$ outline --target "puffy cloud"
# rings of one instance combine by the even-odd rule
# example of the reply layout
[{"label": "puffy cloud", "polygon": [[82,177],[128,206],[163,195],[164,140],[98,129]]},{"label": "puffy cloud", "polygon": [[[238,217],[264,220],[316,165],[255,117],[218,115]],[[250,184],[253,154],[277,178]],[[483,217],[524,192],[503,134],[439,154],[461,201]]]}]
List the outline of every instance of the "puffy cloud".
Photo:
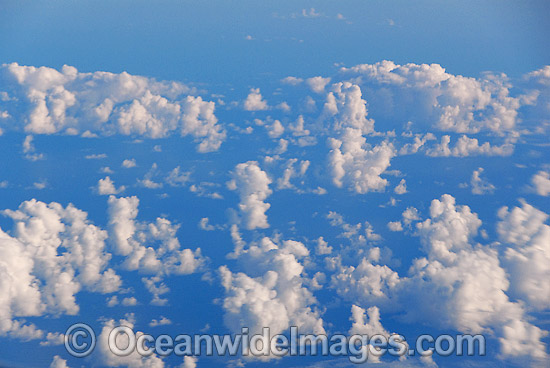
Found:
[{"label": "puffy cloud", "polygon": [[184,356],[184,361],[182,365],[181,364],[181,368],[196,368],[197,366],[197,364],[198,358],[193,356]]},{"label": "puffy cloud", "polygon": [[121,166],[125,168],[132,168],[137,166],[135,159],[126,159],[122,162]]},{"label": "puffy cloud", "polygon": [[394,192],[399,195],[401,195],[407,193],[406,183],[405,179],[401,179],[401,180],[398,185],[394,188]]},{"label": "puffy cloud", "polygon": [[[150,223],[137,221],[139,199],[135,196],[118,198],[110,196],[108,202],[109,226],[109,240],[113,243],[116,253],[126,257],[124,264],[128,270],[138,270],[145,273],[162,274],[189,274],[194,272],[202,266],[204,261],[199,247],[194,251],[187,249],[180,250],[180,243],[176,236],[179,225],[173,225],[168,219],[158,217],[155,222]],[[156,247],[151,246],[156,243]]]},{"label": "puffy cloud", "polygon": [[[513,134],[516,127],[518,110],[520,106],[520,99],[509,95],[511,86],[506,75],[485,74],[479,79],[449,74],[438,64],[414,64],[398,65],[390,61],[384,61],[373,64],[364,64],[349,68],[341,68],[343,76],[355,76],[355,82],[372,91],[371,109],[379,108],[389,116],[400,119],[405,118],[431,122],[432,127],[445,131],[461,133],[477,133],[481,131],[488,131],[499,134]],[[401,105],[406,105],[408,109],[394,108]],[[414,107],[410,102],[414,100]]]},{"label": "puffy cloud", "polygon": [[43,332],[32,325],[25,325],[20,321],[12,319],[19,316],[40,316],[46,313],[57,315],[62,313],[75,314],[79,311],[75,296],[83,287],[90,291],[105,293],[116,291],[122,282],[112,269],[107,268],[111,255],[105,251],[106,232],[91,224],[87,218],[87,214],[71,205],[64,207],[54,202],[47,204],[33,199],[22,203],[17,210],[4,210],[3,214],[15,221],[11,236],[0,230],[0,253],[3,257],[0,261],[0,293],[1,297],[0,320],[0,334],[9,333],[12,337],[26,339],[42,338]]},{"label": "puffy cloud", "polygon": [[531,179],[532,186],[537,194],[543,196],[550,196],[550,172],[546,172],[541,170],[534,175]]},{"label": "puffy cloud", "polygon": [[371,148],[366,142],[366,138],[362,135],[360,129],[347,128],[339,139],[333,138],[329,138],[329,143],[331,150],[329,154],[329,164],[332,172],[333,182],[337,187],[341,187],[345,185],[351,190],[362,194],[372,191],[383,191],[389,182],[380,176],[390,165],[391,158],[395,156],[396,152],[391,143],[384,142]]},{"label": "puffy cloud", "polygon": [[389,295],[392,291],[401,281],[398,274],[385,265],[379,265],[373,264],[370,260],[363,258],[357,267],[351,266],[341,268],[337,274],[333,275],[331,282],[331,286],[337,290],[338,294],[346,298],[355,300],[362,303],[369,304],[388,305],[390,300]]},{"label": "puffy cloud", "polygon": [[[73,135],[80,134],[87,136],[119,134],[126,135],[135,135],[153,138],[162,138],[177,132],[182,136],[190,135],[199,143],[197,149],[200,153],[218,150],[225,137],[225,132],[217,122],[214,112],[214,102],[205,101],[199,96],[191,96],[192,90],[181,84],[173,82],[158,82],[152,79],[131,75],[125,72],[118,74],[104,72],[80,73],[74,67],[64,66],[60,71],[45,67],[20,66],[16,63],[2,65],[0,69],[0,79],[19,103],[4,102],[15,124],[7,125],[34,134],[46,134],[61,133]],[[16,108],[23,104],[25,109]]]},{"label": "puffy cloud", "polygon": [[69,368],[68,364],[67,366],[67,361],[63,359],[58,355],[55,355],[49,367],[52,368]]},{"label": "puffy cloud", "polygon": [[256,111],[267,110],[268,106],[267,102],[263,99],[259,88],[253,89],[255,88],[252,88],[249,94],[244,102],[244,109],[248,111]]},{"label": "puffy cloud", "polygon": [[306,82],[313,92],[320,93],[324,92],[325,88],[328,83],[330,83],[331,78],[325,78],[318,76],[316,77],[310,78],[306,80]]},{"label": "puffy cloud", "polygon": [[226,266],[219,267],[219,272],[225,292],[223,306],[225,311],[224,320],[226,325],[235,332],[240,331],[241,327],[250,327],[250,334],[261,332],[263,327],[269,327],[271,335],[280,333],[292,326],[297,326],[304,332],[324,333],[323,323],[318,311],[311,308],[317,302],[314,296],[304,285],[304,267],[300,261],[309,255],[308,249],[300,242],[289,240],[274,242],[271,238],[264,237],[258,243],[253,243],[244,250],[242,240],[235,245],[240,249],[234,251],[239,254],[239,261],[244,267],[246,272],[233,272]]},{"label": "puffy cloud", "polygon": [[510,274],[510,293],[526,301],[529,307],[539,310],[547,310],[550,305],[550,226],[545,223],[548,219],[549,215],[522,201],[522,207],[516,207],[510,210],[506,206],[500,209],[498,215],[501,220],[496,227],[501,241],[509,247],[505,251],[504,264]]},{"label": "puffy cloud", "polygon": [[[162,368],[165,366],[163,360],[155,354],[148,356],[141,356],[136,349],[126,356],[119,356],[114,354],[109,347],[109,336],[111,332],[115,327],[122,326],[128,327],[134,331],[137,338],[143,334],[143,332],[135,330],[133,318],[128,318],[117,321],[110,319],[104,322],[102,329],[97,341],[97,350],[102,361],[106,366],[113,367],[144,368]],[[128,346],[128,334],[118,334],[115,340],[116,346],[122,349]]]},{"label": "puffy cloud", "polygon": [[[545,344],[541,340],[547,333],[531,323],[523,304],[511,300],[507,294],[510,284],[506,270],[502,267],[498,252],[490,246],[475,244],[474,239],[481,225],[480,218],[466,206],[458,206],[452,196],[444,195],[439,199],[432,200],[429,219],[416,223],[416,228],[427,257],[415,259],[407,277],[401,277],[386,266],[376,264],[376,258],[362,259],[357,267],[337,265],[331,284],[341,296],[356,303],[383,305],[387,310],[404,311],[404,321],[430,323],[468,333],[494,333],[500,342],[502,356],[529,356],[535,359],[546,359]],[[540,258],[540,266],[534,266],[534,270],[517,279],[515,288],[534,305],[547,306],[547,300],[539,294],[547,295],[547,284],[536,284],[533,280],[548,279],[547,252],[541,249],[541,244],[549,244],[546,238],[550,228],[540,223],[546,219],[544,214],[525,207],[524,211],[515,208],[511,215],[504,208],[499,214],[504,221],[499,227],[503,240],[514,245],[514,251],[506,250],[506,262],[516,268],[515,272],[522,272],[521,268],[531,266],[529,259]],[[514,287],[509,291],[514,295]]]},{"label": "puffy cloud", "polygon": [[[119,276],[111,269],[105,269],[112,255],[105,251],[105,241],[108,233],[89,223],[86,213],[69,204],[65,209],[58,203],[53,202],[49,204],[34,200],[22,202],[17,211],[5,210],[4,214],[13,219],[15,223],[13,234],[17,240],[23,244],[29,256],[34,261],[32,274],[45,282],[40,292],[48,310],[54,312],[63,312],[74,315],[78,310],[74,295],[84,286],[92,291],[97,291],[106,293],[116,291],[121,283]],[[67,251],[58,256],[60,246]]]},{"label": "puffy cloud", "polygon": [[332,85],[332,91],[327,94],[326,101],[324,108],[324,116],[333,118],[333,129],[339,131],[347,127],[361,130],[361,134],[366,134],[374,132],[374,121],[371,119],[367,119],[367,113],[366,102],[362,97],[362,93],[359,86],[348,82],[341,82]]},{"label": "puffy cloud", "polygon": [[124,191],[125,190],[125,186],[120,186],[117,190],[114,183],[109,176],[107,176],[103,179],[98,180],[97,190],[98,194],[103,195],[107,195],[118,194]]},{"label": "puffy cloud", "polygon": [[463,157],[475,155],[500,156],[510,156],[514,150],[514,145],[511,143],[504,143],[499,146],[491,145],[488,141],[480,145],[477,138],[470,138],[464,135],[459,138],[454,147],[449,146],[451,139],[449,135],[445,135],[441,138],[441,142],[427,151],[427,155],[435,157],[440,156],[446,157],[450,156],[457,157]]},{"label": "puffy cloud", "polygon": [[270,207],[269,203],[263,202],[272,192],[268,185],[272,183],[266,172],[263,172],[256,161],[249,161],[237,165],[232,175],[233,179],[228,184],[229,189],[238,191],[240,198],[239,208],[242,215],[245,226],[249,231],[257,228],[265,228],[269,227],[266,212]]},{"label": "puffy cloud", "polygon": [[388,222],[387,226],[390,231],[399,232],[399,231],[403,231],[403,227],[400,221],[396,221],[394,222]]},{"label": "puffy cloud", "polygon": [[493,193],[496,187],[490,183],[485,179],[481,177],[482,172],[483,174],[484,169],[480,167],[476,170],[473,171],[470,183],[472,189],[472,193],[477,195],[488,194]]}]

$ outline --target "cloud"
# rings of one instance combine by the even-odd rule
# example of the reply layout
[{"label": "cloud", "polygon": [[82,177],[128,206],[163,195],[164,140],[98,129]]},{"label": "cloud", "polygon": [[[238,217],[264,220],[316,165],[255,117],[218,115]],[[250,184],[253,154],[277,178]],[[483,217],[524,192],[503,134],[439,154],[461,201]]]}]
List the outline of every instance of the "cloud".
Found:
[{"label": "cloud", "polygon": [[546,172],[541,170],[536,173],[531,179],[531,181],[533,188],[538,195],[545,196],[550,196],[550,172]]},{"label": "cloud", "polygon": [[268,185],[272,182],[264,170],[263,172],[256,161],[249,161],[247,162],[238,164],[232,174],[232,179],[228,184],[228,189],[238,191],[240,199],[239,209],[243,217],[243,220],[246,230],[269,228],[266,212],[270,207],[270,203],[263,202],[272,192]]},{"label": "cloud", "polygon": [[137,166],[136,161],[135,159],[126,159],[122,162],[121,166],[125,168],[132,168]]},{"label": "cloud", "polygon": [[[163,360],[154,353],[148,356],[141,356],[136,349],[129,354],[124,356],[115,355],[111,350],[109,346],[109,335],[114,328],[120,326],[127,326],[135,332],[136,338],[144,333],[135,329],[134,330],[135,322],[132,318],[117,320],[111,319],[107,320],[103,323],[103,327],[97,340],[97,351],[103,363],[107,366],[114,367],[143,368],[162,368],[165,366]],[[128,334],[118,334],[115,340],[116,346],[122,349],[128,346]]]},{"label": "cloud", "polygon": [[309,78],[306,81],[307,85],[310,87],[313,92],[318,93],[323,93],[325,90],[325,86],[329,83],[330,83],[331,78],[324,78],[320,76]]},{"label": "cloud", "polygon": [[333,138],[329,138],[329,145],[331,149],[329,156],[329,163],[334,185],[341,188],[345,185],[351,190],[356,192],[362,194],[372,191],[383,191],[389,182],[380,176],[390,165],[391,158],[395,156],[396,152],[392,144],[384,141],[379,145],[369,148],[366,142],[366,138],[362,136],[360,129],[347,128],[339,139]]},{"label": "cloud", "polygon": [[394,193],[401,195],[407,193],[406,183],[405,179],[401,179],[401,180],[398,185],[394,188]]},{"label": "cloud", "polygon": [[256,111],[267,110],[268,106],[267,102],[263,99],[259,88],[253,89],[255,88],[252,88],[249,94],[244,102],[244,109],[248,111]]},{"label": "cloud", "polygon": [[[519,98],[510,96],[510,84],[505,74],[485,74],[479,79],[449,74],[439,64],[414,64],[398,65],[391,61],[383,61],[373,64],[363,64],[348,68],[342,68],[341,73],[345,76],[356,76],[355,81],[372,92],[370,103],[373,111],[379,109],[395,119],[426,121],[434,128],[444,131],[460,133],[476,133],[487,131],[501,135],[508,134],[515,135],[518,111],[521,105]],[[407,109],[394,107],[406,105]]]},{"label": "cloud", "polygon": [[116,188],[114,183],[108,175],[104,179],[100,179],[98,182],[97,188],[96,188],[99,195],[107,195],[118,194],[122,192],[126,189],[125,186],[121,186],[118,188]]},{"label": "cloud", "polygon": [[472,176],[470,182],[472,189],[472,193],[477,195],[490,194],[494,192],[495,186],[490,183],[485,179],[482,178],[481,175],[483,173],[484,169],[480,167],[476,170],[473,171]]},{"label": "cloud", "polygon": [[526,301],[528,306],[537,310],[548,310],[550,303],[550,227],[547,223],[549,215],[522,201],[522,206],[511,209],[504,207],[499,210],[498,215],[500,219],[497,228],[500,240],[507,245],[503,262],[510,275],[510,294]]},{"label": "cloud", "polygon": [[477,138],[470,138],[465,135],[461,136],[453,148],[449,147],[451,140],[450,135],[444,135],[441,139],[441,143],[429,149],[426,154],[433,157],[464,157],[477,155],[498,156],[510,156],[514,150],[514,145],[510,143],[505,143],[499,146],[491,145],[488,141],[480,145]]},{"label": "cloud", "polygon": [[87,214],[71,205],[64,207],[54,202],[47,204],[33,199],[22,203],[17,210],[5,210],[1,213],[15,221],[11,236],[0,230],[0,252],[2,256],[0,263],[0,277],[4,281],[0,287],[3,307],[0,311],[0,333],[12,332],[15,336],[32,335],[39,337],[42,333],[30,325],[24,326],[19,322],[11,319],[17,316],[39,316],[47,313],[53,315],[78,313],[79,307],[76,302],[75,294],[84,288],[92,292],[109,293],[117,290],[121,283],[120,277],[107,265],[111,257],[105,248],[106,232],[91,224],[87,218]]},{"label": "cloud", "polygon": [[69,368],[68,364],[67,366],[67,361],[63,359],[58,355],[55,355],[49,367],[52,368]]},{"label": "cloud", "polygon": [[190,249],[180,249],[180,244],[176,235],[179,225],[174,225],[167,219],[159,217],[152,223],[137,221],[139,199],[134,196],[117,198],[111,195],[108,201],[109,227],[109,239],[113,244],[116,253],[126,257],[124,265],[128,270],[138,270],[144,273],[163,275],[178,274],[189,274],[195,272],[204,264],[205,260],[202,256],[199,247],[194,252]]},{"label": "cloud", "polygon": [[[501,265],[498,252],[490,246],[484,246],[473,241],[482,223],[468,206],[458,206],[452,196],[444,195],[439,199],[433,200],[430,207],[430,218],[416,223],[417,234],[427,256],[415,259],[407,277],[401,277],[387,266],[377,264],[376,258],[363,258],[357,266],[337,266],[338,272],[332,276],[331,284],[341,296],[356,303],[376,304],[390,311],[405,313],[403,320],[412,323],[425,322],[428,315],[430,322],[444,328],[455,328],[459,331],[472,334],[492,331],[500,341],[502,356],[529,356],[535,359],[546,358],[545,345],[541,340],[547,333],[531,323],[523,303],[512,301],[507,294],[510,283],[505,269]],[[509,235],[503,235],[508,242],[515,241],[515,234],[525,234],[515,221],[516,229]],[[548,267],[544,266],[524,278],[542,277]],[[520,258],[507,250],[509,261],[517,266]],[[545,242],[544,238],[536,238],[533,250],[539,248],[538,242]],[[534,221],[535,227],[545,233],[547,229],[541,228],[540,221]],[[506,209],[500,211],[501,218],[506,219],[508,215]],[[534,217],[541,218],[540,214],[533,213]],[[528,249],[520,251],[529,254]],[[505,223],[502,228],[509,228]]]},{"label": "cloud", "polygon": [[[5,125],[32,134],[48,134],[61,133],[71,135],[82,134],[87,136],[120,134],[141,136],[151,138],[163,138],[175,133],[185,136],[191,135],[198,144],[197,151],[208,152],[217,150],[225,138],[225,131],[217,122],[214,112],[214,102],[205,101],[199,96],[192,96],[193,90],[177,82],[158,82],[153,79],[131,75],[125,72],[118,74],[104,72],[80,73],[75,67],[65,66],[60,71],[45,67],[20,66],[16,63],[2,65],[0,69],[0,78],[14,100],[4,102],[12,118],[3,119],[16,124]],[[18,106],[25,106],[21,110]]]},{"label": "cloud", "polygon": [[249,327],[251,335],[262,331],[262,327],[269,327],[271,334],[281,333],[291,326],[296,326],[304,332],[324,333],[323,323],[318,311],[312,308],[317,302],[314,296],[304,285],[303,272],[304,268],[300,261],[309,255],[307,248],[300,242],[289,240],[275,242],[269,238],[265,237],[257,242],[250,244],[246,249],[242,249],[243,243],[237,242],[235,252],[238,256],[239,263],[243,265],[245,272],[233,272],[226,266],[219,267],[219,273],[225,292],[223,307],[225,312],[224,319],[225,324],[233,331],[240,331],[241,327]]}]

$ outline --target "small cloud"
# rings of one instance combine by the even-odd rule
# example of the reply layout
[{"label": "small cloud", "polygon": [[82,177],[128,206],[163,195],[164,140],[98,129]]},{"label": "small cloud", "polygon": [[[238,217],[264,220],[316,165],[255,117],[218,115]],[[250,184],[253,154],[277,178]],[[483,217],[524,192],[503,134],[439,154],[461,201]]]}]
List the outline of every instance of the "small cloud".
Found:
[{"label": "small cloud", "polygon": [[124,306],[136,306],[137,304],[137,299],[134,297],[126,297],[128,298],[124,298],[121,303]]},{"label": "small cloud", "polygon": [[248,111],[256,111],[267,110],[268,106],[267,102],[263,99],[259,88],[253,89],[255,88],[252,88],[244,103],[244,109]]},{"label": "small cloud", "polygon": [[41,190],[46,188],[47,186],[47,181],[45,180],[41,180],[43,181],[33,183],[33,187],[36,189]]},{"label": "small cloud", "polygon": [[137,166],[135,159],[125,159],[122,163],[122,165],[121,166],[125,168],[132,168]]},{"label": "small cloud", "polygon": [[159,320],[153,319],[149,324],[150,327],[153,327],[165,325],[171,325],[172,323],[172,321],[165,317],[161,316],[161,317]]},{"label": "small cloud", "polygon": [[107,158],[107,155],[103,153],[101,154],[93,154],[87,155],[86,154],[85,159],[91,160],[92,159],[102,159]]}]

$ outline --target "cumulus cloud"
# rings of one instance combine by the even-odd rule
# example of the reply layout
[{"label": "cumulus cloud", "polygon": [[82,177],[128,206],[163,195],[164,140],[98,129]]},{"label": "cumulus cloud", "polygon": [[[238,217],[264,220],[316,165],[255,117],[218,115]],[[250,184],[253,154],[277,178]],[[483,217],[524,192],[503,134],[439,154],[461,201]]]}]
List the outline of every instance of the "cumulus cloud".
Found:
[{"label": "cumulus cloud", "polygon": [[116,253],[126,257],[124,264],[127,269],[148,273],[163,275],[176,274],[190,274],[199,269],[205,261],[198,247],[194,252],[190,249],[180,249],[181,245],[176,235],[179,225],[173,224],[167,219],[159,217],[152,223],[137,221],[139,199],[135,196],[118,198],[110,196],[108,202],[109,226],[109,234]]},{"label": "cumulus cloud", "polygon": [[491,143],[487,142],[480,144],[477,138],[470,138],[465,135],[461,136],[452,148],[450,146],[451,138],[449,135],[445,135],[441,138],[441,142],[433,147],[427,150],[426,154],[429,156],[436,157],[440,156],[445,157],[451,156],[456,157],[463,157],[479,155],[496,156],[510,156],[514,150],[514,145],[511,143],[504,143],[500,146],[496,145],[491,145]]},{"label": "cumulus cloud", "polygon": [[47,204],[33,199],[22,203],[17,210],[5,210],[1,213],[15,221],[11,236],[0,230],[0,245],[2,257],[0,272],[2,281],[1,290],[3,308],[0,309],[0,333],[11,332],[15,334],[39,337],[43,334],[32,325],[23,325],[12,318],[18,316],[39,316],[45,313],[55,315],[63,313],[76,314],[80,310],[74,295],[84,288],[93,292],[109,293],[117,290],[121,283],[120,278],[111,268],[107,268],[111,255],[106,250],[105,243],[107,233],[89,222],[87,214],[70,204],[66,207],[54,202]]},{"label": "cumulus cloud", "polygon": [[504,207],[499,210],[498,214],[500,221],[497,226],[497,231],[502,242],[509,246],[505,251],[504,264],[510,274],[510,290],[511,294],[526,301],[529,307],[539,310],[548,310],[550,305],[550,227],[546,222],[550,216],[523,201],[522,206],[511,209]]},{"label": "cumulus cloud", "polygon": [[[358,266],[339,266],[337,273],[333,275],[331,284],[340,295],[355,302],[380,305],[389,310],[402,310],[405,314],[404,320],[411,322],[425,321],[426,316],[430,316],[430,321],[442,327],[451,327],[466,333],[492,332],[499,338],[502,356],[530,356],[536,359],[546,359],[545,344],[540,340],[548,333],[532,324],[523,303],[511,301],[508,295],[510,283],[506,270],[502,267],[498,252],[490,246],[477,245],[474,240],[481,225],[481,219],[466,206],[456,205],[454,197],[444,194],[440,199],[433,200],[430,207],[430,218],[416,223],[417,234],[427,256],[415,259],[407,277],[401,277],[387,266],[378,264],[376,259],[363,258]],[[506,260],[518,270],[530,263],[524,256],[541,257],[546,251],[533,255],[539,250],[548,230],[540,223],[547,218],[526,207],[527,216],[519,210],[514,210],[511,217],[506,209],[501,210],[499,215],[505,222],[512,221],[515,228],[506,224],[500,225],[502,229],[514,229],[509,233],[502,233],[501,237],[509,243],[514,243],[516,252],[506,251]],[[520,295],[532,295],[534,305],[543,305],[543,297],[534,297],[535,293],[544,293],[545,283],[529,290],[530,279],[545,277],[547,262],[540,260],[541,267],[536,267],[533,272],[517,279],[516,288],[521,291]],[[534,237],[525,236],[520,240],[516,238],[518,234],[538,234],[543,233]],[[534,223],[532,232],[526,232],[522,226]]]},{"label": "cumulus cloud", "polygon": [[391,158],[395,156],[395,149],[391,143],[384,142],[371,148],[366,142],[366,138],[362,136],[359,129],[346,128],[340,139],[333,138],[329,138],[329,145],[331,149],[329,156],[329,162],[334,184],[338,187],[342,187],[345,185],[351,190],[361,194],[371,191],[383,191],[389,182],[380,176],[390,165]]},{"label": "cumulus cloud", "polygon": [[543,171],[541,170],[534,175],[531,179],[531,183],[535,191],[538,195],[545,196],[550,196],[550,172]]},{"label": "cumulus cloud", "polygon": [[233,179],[228,184],[229,189],[238,191],[240,197],[239,210],[243,217],[244,226],[249,230],[260,228],[260,229],[269,227],[266,212],[270,207],[270,203],[263,202],[272,192],[268,185],[272,182],[264,170],[263,172],[256,161],[249,161],[247,162],[238,164],[232,174]]},{"label": "cumulus cloud", "polygon": [[[110,319],[105,321],[97,341],[97,350],[102,361],[106,366],[113,367],[144,368],[162,368],[165,366],[163,360],[155,354],[144,356],[140,355],[137,350],[133,350],[130,354],[123,356],[115,355],[111,350],[109,346],[109,335],[114,328],[120,326],[125,326],[133,330],[137,338],[144,333],[135,329],[134,330],[135,322],[132,315],[124,319],[118,320]],[[128,346],[129,339],[127,334],[122,333],[117,335],[115,339],[116,346],[122,349]]]},{"label": "cumulus cloud", "polygon": [[313,77],[306,80],[306,82],[311,89],[313,91],[316,93],[320,93],[324,92],[325,88],[328,83],[330,83],[331,78],[324,78],[320,76],[316,76],[318,77]]},{"label": "cumulus cloud", "polygon": [[[343,76],[356,76],[355,80],[372,91],[371,107],[380,109],[393,118],[403,118],[430,122],[432,127],[444,131],[450,131],[458,133],[476,133],[487,131],[499,134],[515,134],[520,98],[510,96],[510,84],[506,75],[485,74],[478,79],[449,74],[439,64],[412,64],[398,65],[391,61],[384,61],[373,64],[364,64],[340,69]],[[394,108],[404,103],[411,108],[405,109]],[[415,106],[410,105],[410,101],[414,101]]]},{"label": "cumulus cloud", "polygon": [[291,326],[297,326],[304,332],[324,333],[323,322],[314,306],[317,302],[314,296],[304,285],[304,267],[301,262],[309,255],[309,251],[302,243],[292,240],[278,241],[265,237],[260,240],[251,244],[245,250],[241,239],[237,244],[235,253],[239,254],[239,262],[244,266],[244,272],[233,272],[226,266],[219,267],[219,272],[225,292],[223,307],[225,312],[224,319],[225,324],[233,331],[240,331],[241,327],[250,327],[250,334],[261,332],[263,327],[269,327],[271,334],[281,333]]},{"label": "cumulus cloud", "polygon": [[116,188],[113,180],[108,176],[107,175],[104,179],[100,179],[98,182],[97,189],[98,194],[103,195],[107,195],[118,194],[124,191],[125,190],[125,186],[121,186],[118,188]]},{"label": "cumulus cloud", "polygon": [[476,170],[473,171],[472,176],[470,182],[472,193],[477,195],[490,194],[494,192],[495,186],[490,183],[485,179],[481,177],[482,172],[483,174],[484,169],[480,167]]},{"label": "cumulus cloud", "polygon": [[[2,119],[11,123],[5,126],[34,134],[49,134],[60,133],[72,135],[79,134],[86,136],[119,134],[140,136],[152,138],[163,138],[177,132],[182,136],[191,135],[198,144],[197,151],[202,152],[216,151],[225,138],[225,130],[218,124],[214,111],[215,106],[213,102],[205,101],[199,96],[190,95],[193,91],[186,86],[175,82],[158,82],[152,79],[131,75],[125,72],[118,74],[104,72],[82,73],[72,66],[64,66],[60,71],[45,67],[21,66],[15,63],[0,66],[0,78],[15,101],[6,101],[5,105],[13,118]],[[26,106],[22,110],[17,106]]]},{"label": "cumulus cloud", "polygon": [[256,111],[267,110],[268,106],[267,102],[263,98],[259,88],[252,88],[249,94],[244,102],[244,109],[248,111]]}]

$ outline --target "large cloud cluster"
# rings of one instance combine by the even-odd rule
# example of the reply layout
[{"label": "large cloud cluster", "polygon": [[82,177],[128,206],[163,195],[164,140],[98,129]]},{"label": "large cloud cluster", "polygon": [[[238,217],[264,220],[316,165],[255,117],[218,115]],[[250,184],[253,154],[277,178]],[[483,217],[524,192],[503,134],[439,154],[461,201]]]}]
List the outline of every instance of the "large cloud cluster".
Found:
[{"label": "large cloud cluster", "polygon": [[14,223],[11,236],[0,230],[0,252],[2,256],[0,263],[0,295],[3,300],[0,310],[0,333],[5,333],[17,327],[16,321],[12,321],[12,317],[23,316],[36,316],[44,314],[76,314],[79,310],[75,296],[83,288],[94,292],[109,293],[118,290],[121,284],[120,277],[108,265],[111,256],[106,250],[105,241],[107,237],[107,232],[90,223],[86,213],[70,205],[66,207],[54,202],[47,204],[33,199],[22,203],[17,210],[4,210],[3,214],[13,219]]},{"label": "large cloud cluster", "polygon": [[[457,206],[453,197],[445,194],[439,199],[432,200],[429,218],[416,224],[416,229],[427,256],[415,259],[407,277],[401,277],[385,265],[376,264],[378,259],[364,258],[357,267],[341,265],[332,278],[332,285],[340,295],[351,301],[368,305],[380,305],[390,310],[405,312],[404,320],[456,329],[465,333],[487,333],[496,335],[500,341],[502,354],[506,356],[530,356],[537,359],[546,358],[545,345],[541,340],[547,333],[532,324],[523,303],[510,300],[508,294],[521,297],[532,305],[541,309],[547,308],[548,284],[540,279],[548,276],[548,268],[545,262],[548,258],[546,246],[549,227],[542,222],[546,220],[545,215],[529,206],[509,212],[506,208],[499,212],[503,222],[499,227],[499,233],[506,242],[514,245],[505,252],[504,268],[497,251],[491,247],[475,243],[474,239],[482,223],[478,216],[466,206]],[[510,283],[507,270],[512,270],[513,287],[509,291]],[[527,267],[532,267],[533,261],[537,265],[527,272]]]},{"label": "large cloud cluster", "polygon": [[198,142],[198,152],[207,152],[217,150],[225,138],[225,132],[219,124],[214,113],[215,104],[204,100],[199,96],[191,96],[192,89],[178,83],[158,82],[148,78],[131,75],[125,72],[118,74],[104,72],[82,73],[73,67],[65,66],[60,71],[45,67],[20,66],[16,63],[2,65],[0,69],[0,79],[5,90],[0,106],[5,116],[0,122],[3,127],[19,129],[32,134],[82,134],[86,136],[119,134],[161,138],[176,132],[183,136],[190,135]]}]

